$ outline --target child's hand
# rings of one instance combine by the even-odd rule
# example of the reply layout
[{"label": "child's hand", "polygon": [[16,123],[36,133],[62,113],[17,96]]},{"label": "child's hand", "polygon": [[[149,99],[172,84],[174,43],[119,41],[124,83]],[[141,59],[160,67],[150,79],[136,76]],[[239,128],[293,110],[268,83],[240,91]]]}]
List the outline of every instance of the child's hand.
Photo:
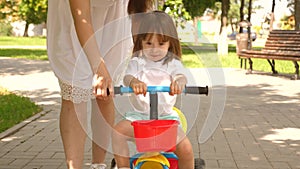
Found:
[{"label": "child's hand", "polygon": [[143,82],[137,79],[132,79],[131,83],[130,81],[130,86],[133,90],[136,95],[141,94],[143,94],[145,96],[147,92],[147,85]]},{"label": "child's hand", "polygon": [[170,87],[170,93],[168,93],[172,96],[176,94],[181,94],[183,90],[185,87],[185,83],[182,83],[182,82],[178,80],[175,80],[171,82]]}]

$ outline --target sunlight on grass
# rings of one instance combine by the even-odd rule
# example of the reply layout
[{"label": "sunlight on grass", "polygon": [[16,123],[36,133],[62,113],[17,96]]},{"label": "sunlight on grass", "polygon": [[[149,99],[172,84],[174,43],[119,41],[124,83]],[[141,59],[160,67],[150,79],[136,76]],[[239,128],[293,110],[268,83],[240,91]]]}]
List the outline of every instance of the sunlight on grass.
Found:
[{"label": "sunlight on grass", "polygon": [[23,46],[21,45],[28,46],[46,46],[46,38],[44,37],[16,37],[4,36],[0,36],[0,46]]},{"label": "sunlight on grass", "polygon": [[32,102],[31,102],[29,98],[17,95],[8,91],[2,87],[0,85],[0,132],[2,132],[11,127],[30,117],[35,114],[41,112],[42,108]]},{"label": "sunlight on grass", "polygon": [[239,66],[239,60],[234,52],[230,52],[228,56],[218,56],[217,52],[215,51],[206,51],[196,50],[192,52],[188,52],[184,51],[183,55],[182,60],[185,66],[189,68],[201,68],[205,67],[210,68],[231,67],[238,68]]},{"label": "sunlight on grass", "polygon": [[[229,52],[228,56],[218,56],[217,52],[215,51],[187,50],[183,50],[183,54],[182,59],[184,66],[188,68],[240,68],[240,64],[241,62],[237,55],[236,56],[236,52]],[[277,60],[275,61],[276,65],[275,68],[279,73],[290,74],[294,74],[295,72],[295,67],[292,61],[287,61]],[[263,59],[252,59],[253,63],[253,70],[256,71],[270,72],[271,74],[271,68],[267,60]],[[249,64],[247,59],[247,68],[249,68]],[[244,62],[243,64],[243,69],[244,67]]]},{"label": "sunlight on grass", "polygon": [[0,49],[0,56],[10,57],[17,58],[23,58],[37,60],[48,60],[47,54],[47,50],[45,49],[16,49],[11,48],[7,49]]}]

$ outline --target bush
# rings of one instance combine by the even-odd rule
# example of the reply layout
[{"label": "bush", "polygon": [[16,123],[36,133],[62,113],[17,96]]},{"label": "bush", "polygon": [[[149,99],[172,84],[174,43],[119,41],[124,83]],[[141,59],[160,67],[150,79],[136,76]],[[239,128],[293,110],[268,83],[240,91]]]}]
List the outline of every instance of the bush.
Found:
[{"label": "bush", "polygon": [[12,34],[12,28],[13,28],[9,23],[1,22],[0,23],[0,36],[11,36]]}]

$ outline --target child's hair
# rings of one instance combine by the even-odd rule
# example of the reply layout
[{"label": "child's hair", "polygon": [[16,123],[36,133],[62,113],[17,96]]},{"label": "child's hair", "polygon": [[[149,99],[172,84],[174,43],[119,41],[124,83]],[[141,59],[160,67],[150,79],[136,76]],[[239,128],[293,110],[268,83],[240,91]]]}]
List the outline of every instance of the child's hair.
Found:
[{"label": "child's hair", "polygon": [[180,42],[178,38],[178,35],[175,24],[174,24],[173,20],[169,15],[164,12],[160,11],[154,11],[147,13],[143,14],[143,17],[139,28],[137,33],[135,42],[134,43],[133,53],[133,57],[137,57],[140,56],[142,49],[142,41],[152,39],[153,35],[157,35],[159,41],[161,42],[165,42],[169,41],[170,46],[169,46],[167,59],[166,59],[164,63],[166,63],[170,61],[175,58],[176,59],[180,60],[181,58],[181,49]]}]

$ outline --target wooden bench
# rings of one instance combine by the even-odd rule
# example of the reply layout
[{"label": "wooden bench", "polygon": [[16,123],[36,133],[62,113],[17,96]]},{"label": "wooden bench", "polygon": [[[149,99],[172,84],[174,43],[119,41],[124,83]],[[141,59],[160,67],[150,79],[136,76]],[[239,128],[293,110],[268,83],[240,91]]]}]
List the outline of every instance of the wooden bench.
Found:
[{"label": "wooden bench", "polygon": [[299,79],[299,66],[297,62],[298,61],[300,61],[300,30],[274,30],[270,32],[264,47],[260,50],[242,50],[237,53],[240,59],[248,59],[249,61],[249,67],[250,65],[249,71],[252,72],[253,68],[253,63],[251,59],[251,58],[255,58],[266,59],[269,63],[271,67],[273,73],[276,74],[278,73],[275,68],[275,60],[286,60],[291,61],[294,63],[296,71],[295,72],[295,79]]}]

